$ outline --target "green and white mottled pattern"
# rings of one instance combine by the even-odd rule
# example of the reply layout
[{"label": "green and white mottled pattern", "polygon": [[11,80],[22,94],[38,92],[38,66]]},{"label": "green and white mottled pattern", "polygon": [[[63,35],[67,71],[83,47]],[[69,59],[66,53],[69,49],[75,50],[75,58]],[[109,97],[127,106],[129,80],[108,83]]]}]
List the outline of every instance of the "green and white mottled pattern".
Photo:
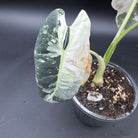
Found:
[{"label": "green and white mottled pattern", "polygon": [[[123,22],[123,21],[127,14],[130,8],[130,7],[132,4],[134,0],[112,0],[112,7],[116,10],[118,11],[116,18],[116,22],[118,27],[120,27]],[[135,8],[134,9],[134,10],[125,28],[126,29],[128,28],[135,23],[138,22],[138,3],[137,3]]]},{"label": "green and white mottled pattern", "polygon": [[40,30],[36,43],[34,51],[35,68],[36,76],[36,81],[38,85],[41,97],[46,101],[51,103],[55,103],[70,99],[77,93],[81,85],[85,83],[89,77],[91,66],[92,59],[89,52],[90,49],[89,44],[90,29],[91,25],[89,18],[84,10],[80,12],[77,18],[69,28],[66,24],[64,11],[61,9],[56,9],[49,15]]}]

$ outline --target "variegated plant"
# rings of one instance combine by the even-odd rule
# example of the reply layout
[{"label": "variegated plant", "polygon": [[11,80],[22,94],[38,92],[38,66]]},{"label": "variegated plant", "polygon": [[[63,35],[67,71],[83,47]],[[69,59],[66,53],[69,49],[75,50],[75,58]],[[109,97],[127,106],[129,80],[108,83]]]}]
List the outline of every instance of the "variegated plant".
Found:
[{"label": "variegated plant", "polygon": [[70,99],[77,93],[79,89],[87,80],[91,72],[92,58],[90,54],[92,54],[98,58],[99,66],[97,72],[94,78],[92,83],[96,85],[103,85],[103,75],[106,67],[117,45],[122,38],[129,32],[133,29],[138,26],[138,0],[112,0],[112,4],[113,8],[117,10],[116,22],[119,29],[116,35],[111,44],[105,53],[104,57],[102,57],[93,51],[90,50],[90,43],[89,41],[91,25],[89,18],[87,14],[84,10],[81,11],[74,22],[71,26],[67,26],[65,19],[65,12],[61,9],[57,9],[52,12],[47,18],[40,30],[36,43],[34,51],[35,68],[36,76],[36,82],[37,82],[41,97],[46,101],[51,103],[55,103]]}]

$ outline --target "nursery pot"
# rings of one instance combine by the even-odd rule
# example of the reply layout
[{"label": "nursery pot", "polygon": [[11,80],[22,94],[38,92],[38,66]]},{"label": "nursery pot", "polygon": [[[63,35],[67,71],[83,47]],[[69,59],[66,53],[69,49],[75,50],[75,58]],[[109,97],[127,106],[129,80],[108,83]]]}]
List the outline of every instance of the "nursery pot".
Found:
[{"label": "nursery pot", "polygon": [[101,126],[103,125],[112,123],[126,118],[131,114],[133,113],[136,108],[138,100],[138,96],[137,91],[138,90],[135,82],[132,78],[124,69],[119,66],[115,64],[110,62],[108,65],[109,66],[116,68],[122,72],[123,72],[123,73],[126,77],[129,83],[133,88],[134,90],[135,98],[133,106],[134,107],[132,111],[130,112],[132,113],[126,113],[122,115],[120,116],[122,117],[112,118],[108,117],[97,114],[89,110],[80,103],[78,99],[77,99],[75,95],[72,100],[73,100],[74,108],[75,113],[79,119],[80,120],[85,124],[88,126]]}]

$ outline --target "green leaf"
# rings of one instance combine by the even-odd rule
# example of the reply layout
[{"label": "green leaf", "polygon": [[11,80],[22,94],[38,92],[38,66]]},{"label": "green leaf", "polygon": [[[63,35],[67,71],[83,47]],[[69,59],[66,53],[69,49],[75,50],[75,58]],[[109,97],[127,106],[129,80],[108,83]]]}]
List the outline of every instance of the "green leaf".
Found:
[{"label": "green leaf", "polygon": [[41,97],[46,101],[51,103],[55,103],[70,99],[77,93],[81,85],[83,85],[87,80],[90,74],[91,68],[92,58],[89,51],[90,49],[89,41],[90,31],[91,24],[89,18],[84,10],[81,11],[76,19],[73,24],[69,28],[66,24],[64,11],[61,9],[56,9],[49,15],[40,30],[36,43],[34,51],[35,69],[36,77],[36,81],[38,85]]},{"label": "green leaf", "polygon": [[[117,10],[116,22],[118,27],[119,27],[119,29],[122,24],[131,6],[134,1],[135,0],[112,0],[112,7],[116,10]],[[126,30],[128,28],[137,22],[138,22],[138,1],[127,23],[124,29]]]}]

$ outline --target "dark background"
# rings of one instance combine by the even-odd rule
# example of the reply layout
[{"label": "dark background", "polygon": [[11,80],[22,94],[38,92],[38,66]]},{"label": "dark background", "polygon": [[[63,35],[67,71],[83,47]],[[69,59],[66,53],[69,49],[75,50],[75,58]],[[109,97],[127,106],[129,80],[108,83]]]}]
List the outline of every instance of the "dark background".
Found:
[{"label": "dark background", "polygon": [[[66,13],[66,18],[68,25],[71,25],[74,20],[81,9],[86,10],[92,22],[91,37],[91,49],[103,55],[117,31],[115,20],[116,11],[111,8],[110,4],[110,0],[93,1],[83,0],[49,0],[41,1],[43,0],[35,1],[36,0],[28,1],[6,1],[0,1],[0,138],[136,138],[138,134],[137,130],[138,124],[138,109],[127,119],[117,123],[108,125],[98,128],[93,128],[85,126],[78,120],[73,111],[72,100],[57,104],[50,104],[43,101],[39,96],[37,86],[35,82],[34,72],[33,51],[37,35],[40,27],[49,13],[56,8],[63,8]],[[124,68],[135,80],[138,85],[138,61],[137,63],[138,55],[138,40],[137,36],[138,30],[136,29],[128,34],[119,44],[111,60],[113,62]]]},{"label": "dark background", "polygon": [[28,0],[30,1],[26,0],[22,1],[14,0],[10,1],[8,0],[5,0],[1,1],[1,4],[12,5],[10,4],[14,5],[18,5],[16,4],[23,5],[21,4],[27,5],[38,6],[42,6],[47,7],[45,6],[50,6],[55,8],[56,6],[59,7],[67,7],[69,6],[73,8],[85,8],[87,9],[90,8],[88,9],[97,8],[95,7],[100,8],[105,8],[103,9],[107,8],[105,9],[109,8],[109,6],[111,2],[111,0],[94,1],[90,0],[92,1],[86,0],[85,1],[83,0],[58,0],[59,1],[55,0],[49,0],[51,1],[45,0]]}]

